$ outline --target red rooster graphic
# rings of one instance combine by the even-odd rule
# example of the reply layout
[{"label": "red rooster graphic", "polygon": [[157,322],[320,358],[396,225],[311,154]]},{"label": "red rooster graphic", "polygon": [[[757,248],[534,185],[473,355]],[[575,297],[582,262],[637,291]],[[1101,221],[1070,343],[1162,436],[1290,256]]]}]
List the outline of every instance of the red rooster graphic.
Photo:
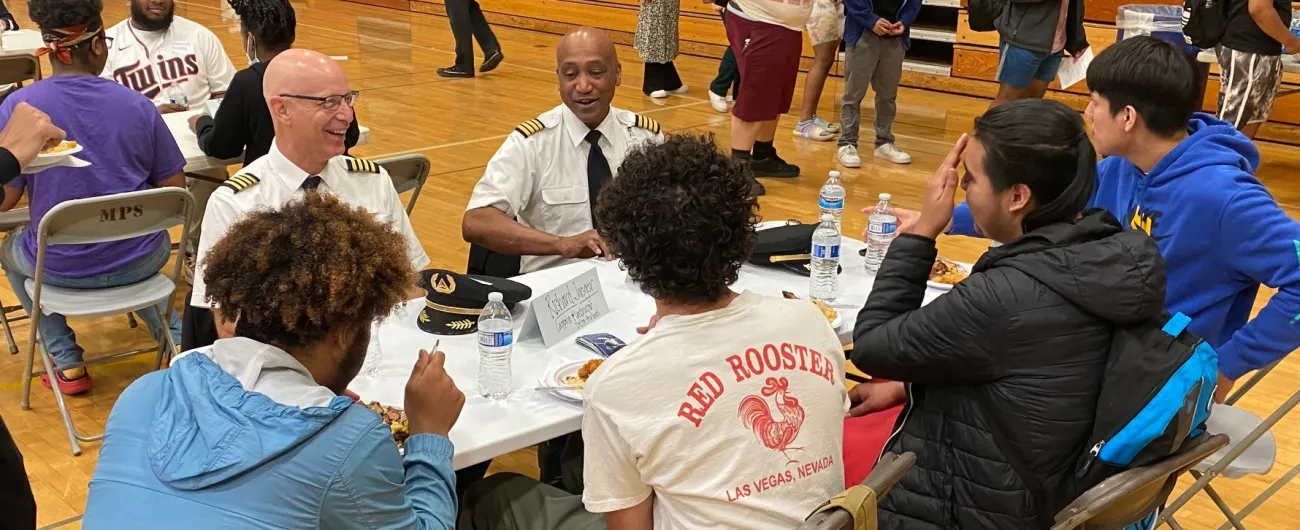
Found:
[{"label": "red rooster graphic", "polygon": [[758,439],[768,448],[779,452],[788,459],[787,465],[799,462],[790,457],[787,452],[804,448],[789,446],[796,440],[805,417],[805,412],[796,398],[787,395],[789,384],[787,378],[767,378],[761,392],[764,397],[775,396],[776,405],[782,416],[782,421],[775,421],[765,399],[758,396],[747,396],[740,403],[738,413],[745,427],[753,430]]}]

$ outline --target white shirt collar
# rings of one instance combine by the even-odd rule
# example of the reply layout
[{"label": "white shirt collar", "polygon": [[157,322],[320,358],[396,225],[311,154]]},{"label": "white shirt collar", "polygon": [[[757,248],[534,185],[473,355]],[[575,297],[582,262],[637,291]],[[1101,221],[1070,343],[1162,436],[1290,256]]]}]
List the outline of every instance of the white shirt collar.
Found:
[{"label": "white shirt collar", "polygon": [[325,387],[317,383],[306,368],[290,354],[279,348],[243,337],[218,340],[210,347],[189,352],[177,357],[197,353],[208,356],[224,371],[234,377],[246,391],[260,393],[283,405],[303,408],[328,406],[335,394]]},{"label": "white shirt collar", "polygon": [[[562,125],[567,131],[574,146],[581,147],[585,142],[585,137],[592,130],[565,105],[561,105]],[[611,134],[616,133],[618,129],[618,125],[616,117],[616,109],[611,106],[606,117],[596,129],[601,133],[605,146],[613,147]]]},{"label": "white shirt collar", "polygon": [[[274,139],[268,155],[272,172],[291,189],[296,190],[300,188],[305,180],[312,175],[297,166],[284,155],[278,148],[278,141]],[[337,182],[333,181],[330,170],[332,165],[331,160],[318,176],[322,177],[322,189],[337,189]]]}]

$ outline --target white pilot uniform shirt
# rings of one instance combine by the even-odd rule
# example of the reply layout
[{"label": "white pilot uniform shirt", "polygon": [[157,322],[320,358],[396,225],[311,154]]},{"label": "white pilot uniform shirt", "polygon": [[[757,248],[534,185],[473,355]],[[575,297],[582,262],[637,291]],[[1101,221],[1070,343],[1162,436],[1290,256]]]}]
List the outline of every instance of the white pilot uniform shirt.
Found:
[{"label": "white pilot uniform shirt", "polygon": [[[276,208],[306,193],[300,187],[310,175],[285,158],[274,140],[269,153],[246,166],[211,195],[203,219],[191,300],[193,307],[209,308],[203,276],[207,255],[211,249],[228,231],[230,226],[254,210]],[[412,267],[421,271],[430,261],[412,228],[404,206],[385,170],[376,166],[377,172],[350,172],[347,168],[348,157],[340,156],[332,159],[320,175],[322,181],[317,191],[331,194],[350,206],[363,208],[373,213],[382,221],[390,223],[393,229],[405,238]]]},{"label": "white pilot uniform shirt", "polygon": [[[487,165],[484,175],[475,187],[466,211],[488,206],[496,207],[525,226],[562,237],[573,236],[593,229],[587,181],[587,165],[590,146],[584,139],[591,129],[563,104],[520,126],[511,133]],[[627,152],[642,144],[664,142],[658,123],[629,111],[611,107],[606,119],[596,128],[602,135],[599,144],[615,178]],[[521,272],[526,273],[560,265],[572,261],[560,256],[522,256]]]}]

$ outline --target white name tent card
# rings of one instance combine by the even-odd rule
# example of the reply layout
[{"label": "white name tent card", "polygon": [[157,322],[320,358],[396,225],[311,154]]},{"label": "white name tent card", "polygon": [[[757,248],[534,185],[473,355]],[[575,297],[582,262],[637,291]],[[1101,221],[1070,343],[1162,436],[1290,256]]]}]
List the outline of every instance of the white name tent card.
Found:
[{"label": "white name tent card", "polygon": [[532,335],[535,330],[541,334],[545,347],[549,348],[564,340],[594,321],[611,313],[595,268],[590,266],[582,273],[539,296],[534,296],[529,302],[528,313],[520,336]]}]

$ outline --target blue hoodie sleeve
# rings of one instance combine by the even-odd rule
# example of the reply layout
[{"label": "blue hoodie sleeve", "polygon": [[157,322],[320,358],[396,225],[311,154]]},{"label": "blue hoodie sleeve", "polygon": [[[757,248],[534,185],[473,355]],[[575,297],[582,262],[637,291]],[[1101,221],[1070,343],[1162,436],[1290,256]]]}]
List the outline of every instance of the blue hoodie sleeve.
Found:
[{"label": "blue hoodie sleeve", "polygon": [[954,208],[951,228],[947,233],[950,235],[962,235],[970,237],[982,237],[977,230],[967,203],[963,201]]},{"label": "blue hoodie sleeve", "polygon": [[873,11],[873,6],[871,0],[844,0],[843,4],[845,8],[846,16],[852,18],[860,24],[865,31],[872,31],[876,23],[880,18]]},{"label": "blue hoodie sleeve", "polygon": [[413,435],[405,441],[406,455],[400,458],[394,446],[389,428],[378,421],[376,426],[368,430],[350,453],[328,486],[320,522],[321,529],[347,529],[364,528],[377,530],[418,529],[454,529],[456,521],[457,505],[454,470],[452,466],[453,444],[445,437],[434,435]]},{"label": "blue hoodie sleeve", "polygon": [[[1262,185],[1256,185],[1241,191],[1228,201],[1220,218],[1217,237],[1219,253],[1228,269],[1278,291],[1258,313],[1218,349],[1220,369],[1224,376],[1234,380],[1245,374],[1282,358],[1300,347],[1300,266],[1300,224],[1288,217]],[[1241,231],[1249,226],[1249,236]]]},{"label": "blue hoodie sleeve", "polygon": [[899,21],[909,30],[912,26],[919,14],[922,3],[922,0],[905,0],[899,14]]}]

